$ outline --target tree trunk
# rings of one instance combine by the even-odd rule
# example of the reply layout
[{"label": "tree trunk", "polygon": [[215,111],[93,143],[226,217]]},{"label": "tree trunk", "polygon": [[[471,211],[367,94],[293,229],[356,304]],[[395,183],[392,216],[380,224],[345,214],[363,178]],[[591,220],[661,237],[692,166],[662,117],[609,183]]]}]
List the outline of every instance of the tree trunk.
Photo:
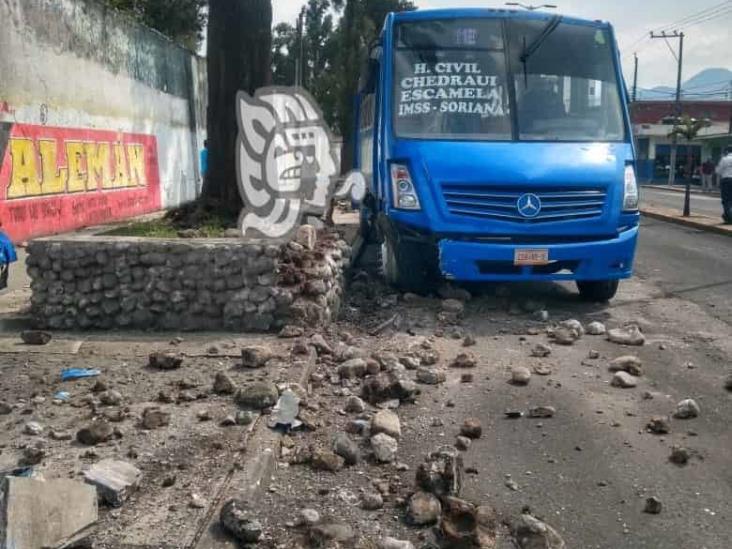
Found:
[{"label": "tree trunk", "polygon": [[204,200],[217,204],[221,211],[235,213],[241,209],[242,203],[237,184],[235,152],[238,129],[236,120],[235,101],[236,93],[241,90],[253,95],[256,90],[271,83],[271,36],[272,14],[271,0],[210,0],[207,40],[207,54],[209,101],[207,116],[208,148],[208,170],[202,190]]}]

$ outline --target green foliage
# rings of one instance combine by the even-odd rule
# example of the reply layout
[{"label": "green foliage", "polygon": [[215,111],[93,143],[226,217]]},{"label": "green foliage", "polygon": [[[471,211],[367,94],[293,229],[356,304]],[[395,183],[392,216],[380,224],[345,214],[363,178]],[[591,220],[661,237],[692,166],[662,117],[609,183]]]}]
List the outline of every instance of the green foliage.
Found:
[{"label": "green foliage", "polygon": [[194,51],[198,49],[202,38],[202,34],[206,21],[205,8],[208,0],[105,0],[108,4],[117,9],[128,14],[147,26],[157,30],[171,39]]},{"label": "green foliage", "polygon": [[[346,136],[350,134],[353,115],[353,97],[357,91],[359,75],[368,54],[369,45],[378,37],[387,14],[392,11],[404,11],[416,9],[410,0],[309,0],[303,11],[302,45],[299,40],[298,24],[282,23],[275,27],[273,39],[273,81],[280,85],[294,85],[296,77],[296,62],[302,46],[303,68],[303,84],[313,95],[319,103],[329,124],[339,134]],[[334,10],[340,17],[336,23],[332,14]]]},{"label": "green foliage", "polygon": [[707,119],[695,119],[684,113],[675,123],[672,129],[669,133],[669,138],[674,136],[682,138],[689,142],[694,140],[702,129],[710,126],[710,121]]}]

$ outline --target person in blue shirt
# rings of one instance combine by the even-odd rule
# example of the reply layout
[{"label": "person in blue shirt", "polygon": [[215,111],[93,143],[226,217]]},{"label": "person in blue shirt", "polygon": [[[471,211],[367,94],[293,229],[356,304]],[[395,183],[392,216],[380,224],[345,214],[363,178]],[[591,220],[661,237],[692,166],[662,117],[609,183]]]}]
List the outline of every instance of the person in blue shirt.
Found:
[{"label": "person in blue shirt", "polygon": [[208,169],[208,155],[207,140],[204,140],[203,148],[200,152],[200,163],[201,177],[205,179]]},{"label": "person in blue shirt", "polygon": [[0,289],[3,289],[7,287],[9,271],[9,264],[13,262],[17,261],[17,254],[14,246],[10,240],[4,232],[0,231]]}]

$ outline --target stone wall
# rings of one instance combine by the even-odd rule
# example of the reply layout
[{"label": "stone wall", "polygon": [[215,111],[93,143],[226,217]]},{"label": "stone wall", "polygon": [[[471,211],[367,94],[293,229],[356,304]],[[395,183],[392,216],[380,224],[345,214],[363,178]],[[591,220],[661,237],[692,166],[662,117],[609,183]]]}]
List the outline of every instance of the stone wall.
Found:
[{"label": "stone wall", "polygon": [[349,265],[350,247],[334,233],[321,234],[312,251],[294,241],[287,244],[246,243],[238,239],[205,239],[175,240],[93,236],[54,237],[32,241],[28,247],[27,268],[32,281],[31,312],[39,328],[60,329],[117,329],[271,331],[288,324],[315,326],[328,323],[340,307],[345,269]]}]

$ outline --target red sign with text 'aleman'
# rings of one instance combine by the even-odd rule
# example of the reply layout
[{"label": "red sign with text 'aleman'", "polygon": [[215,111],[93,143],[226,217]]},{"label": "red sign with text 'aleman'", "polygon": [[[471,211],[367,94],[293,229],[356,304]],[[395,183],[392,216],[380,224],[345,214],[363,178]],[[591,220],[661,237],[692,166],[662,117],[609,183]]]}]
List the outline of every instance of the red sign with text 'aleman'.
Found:
[{"label": "red sign with text 'aleman'", "polygon": [[161,202],[156,136],[99,130],[60,128],[32,125],[0,123],[0,227],[14,242],[125,218],[158,210]]}]

